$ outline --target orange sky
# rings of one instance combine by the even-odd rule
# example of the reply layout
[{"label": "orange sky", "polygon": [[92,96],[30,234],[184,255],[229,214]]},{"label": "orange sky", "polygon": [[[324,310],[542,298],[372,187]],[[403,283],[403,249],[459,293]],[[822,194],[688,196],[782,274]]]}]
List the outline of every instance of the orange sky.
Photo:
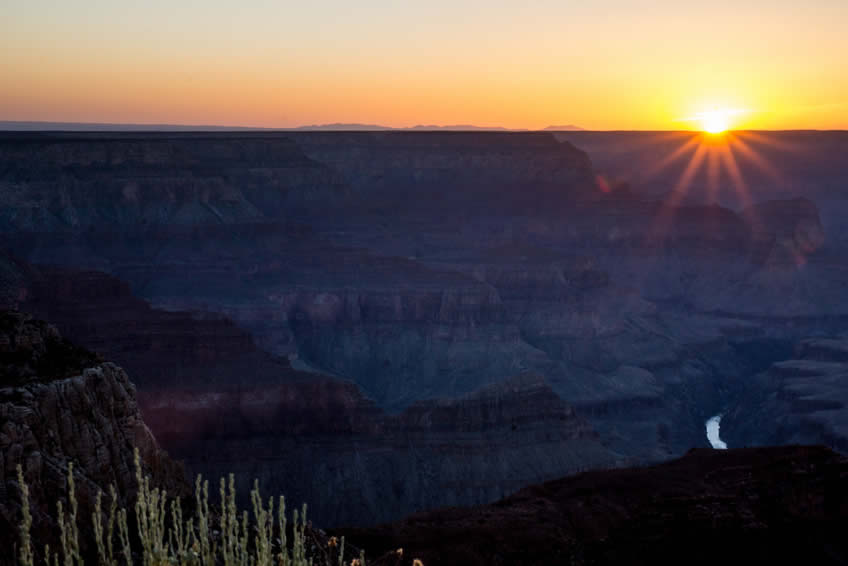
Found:
[{"label": "orange sky", "polygon": [[672,1],[418,0],[185,0],[130,2],[119,0],[4,0],[0,22],[0,120],[15,120],[242,125],[278,127],[337,122],[409,126],[417,124],[469,124],[537,129],[552,124],[576,124],[589,129],[692,129],[700,125],[682,120],[715,107],[745,109],[733,126],[769,129],[848,129],[848,3],[844,0],[700,2]]}]

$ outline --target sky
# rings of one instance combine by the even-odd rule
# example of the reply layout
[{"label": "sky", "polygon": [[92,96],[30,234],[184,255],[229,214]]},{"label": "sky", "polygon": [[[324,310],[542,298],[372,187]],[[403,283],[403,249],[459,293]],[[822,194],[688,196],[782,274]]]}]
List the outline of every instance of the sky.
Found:
[{"label": "sky", "polygon": [[572,123],[588,129],[697,129],[693,117],[716,108],[733,110],[733,127],[763,129],[848,129],[848,0],[693,1],[677,0],[161,0],[0,0],[0,120],[183,124],[278,127],[331,123],[362,123],[395,126],[468,124],[533,129]]}]

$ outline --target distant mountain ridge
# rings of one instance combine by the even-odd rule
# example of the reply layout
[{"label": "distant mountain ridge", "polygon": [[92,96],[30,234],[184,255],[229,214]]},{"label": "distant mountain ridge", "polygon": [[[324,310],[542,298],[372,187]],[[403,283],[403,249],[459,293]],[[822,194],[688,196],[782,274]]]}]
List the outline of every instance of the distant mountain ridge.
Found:
[{"label": "distant mountain ridge", "polygon": [[548,126],[541,131],[585,131],[585,129],[581,127],[571,124],[566,125],[554,125]]},{"label": "distant mountain ridge", "polygon": [[161,124],[140,124],[36,121],[0,121],[0,131],[151,131],[181,132],[186,131],[390,131],[394,130],[405,131],[488,131],[511,132],[534,131],[583,131],[584,129],[574,125],[557,126],[553,125],[539,130],[516,128],[508,128],[500,126],[478,126],[470,124],[461,124],[440,126],[431,124],[427,125],[421,124],[410,127],[398,128],[376,124],[346,123],[314,124],[288,128],[273,128],[242,126]]}]

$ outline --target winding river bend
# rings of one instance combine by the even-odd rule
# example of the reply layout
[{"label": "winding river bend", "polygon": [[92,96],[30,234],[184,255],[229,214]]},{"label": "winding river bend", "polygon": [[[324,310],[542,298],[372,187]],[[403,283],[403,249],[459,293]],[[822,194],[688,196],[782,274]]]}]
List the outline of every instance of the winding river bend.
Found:
[{"label": "winding river bend", "polygon": [[713,448],[722,450],[727,449],[727,445],[720,437],[720,422],[722,417],[720,414],[712,417],[706,421],[706,433],[708,440]]}]

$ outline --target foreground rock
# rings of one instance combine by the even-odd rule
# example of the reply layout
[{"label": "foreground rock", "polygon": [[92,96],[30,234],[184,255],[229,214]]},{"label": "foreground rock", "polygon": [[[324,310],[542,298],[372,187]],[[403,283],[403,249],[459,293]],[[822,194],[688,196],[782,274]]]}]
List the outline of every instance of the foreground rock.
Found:
[{"label": "foreground rock", "polygon": [[529,488],[494,504],[468,509],[446,509],[409,517],[403,521],[375,528],[340,531],[375,555],[402,547],[405,556],[421,558],[425,564],[499,565],[598,564],[844,564],[848,557],[848,544],[843,533],[848,514],[848,460],[822,447],[782,447],[723,451],[695,450],[678,460],[649,468],[587,473]]},{"label": "foreground rock", "polygon": [[[50,541],[53,546],[56,527],[51,518],[56,516],[56,502],[65,499],[68,465],[73,462],[81,517],[89,517],[94,497],[99,489],[106,493],[114,484],[124,504],[136,490],[134,448],[139,450],[143,467],[156,483],[174,494],[188,490],[181,468],[163,452],[142,419],[135,400],[135,389],[122,369],[62,340],[55,328],[20,313],[0,310],[0,545],[9,550],[16,544],[20,517],[20,493],[15,468],[21,464],[30,492],[31,509],[34,517],[33,538],[38,541]],[[0,563],[13,556],[10,552]]]}]

